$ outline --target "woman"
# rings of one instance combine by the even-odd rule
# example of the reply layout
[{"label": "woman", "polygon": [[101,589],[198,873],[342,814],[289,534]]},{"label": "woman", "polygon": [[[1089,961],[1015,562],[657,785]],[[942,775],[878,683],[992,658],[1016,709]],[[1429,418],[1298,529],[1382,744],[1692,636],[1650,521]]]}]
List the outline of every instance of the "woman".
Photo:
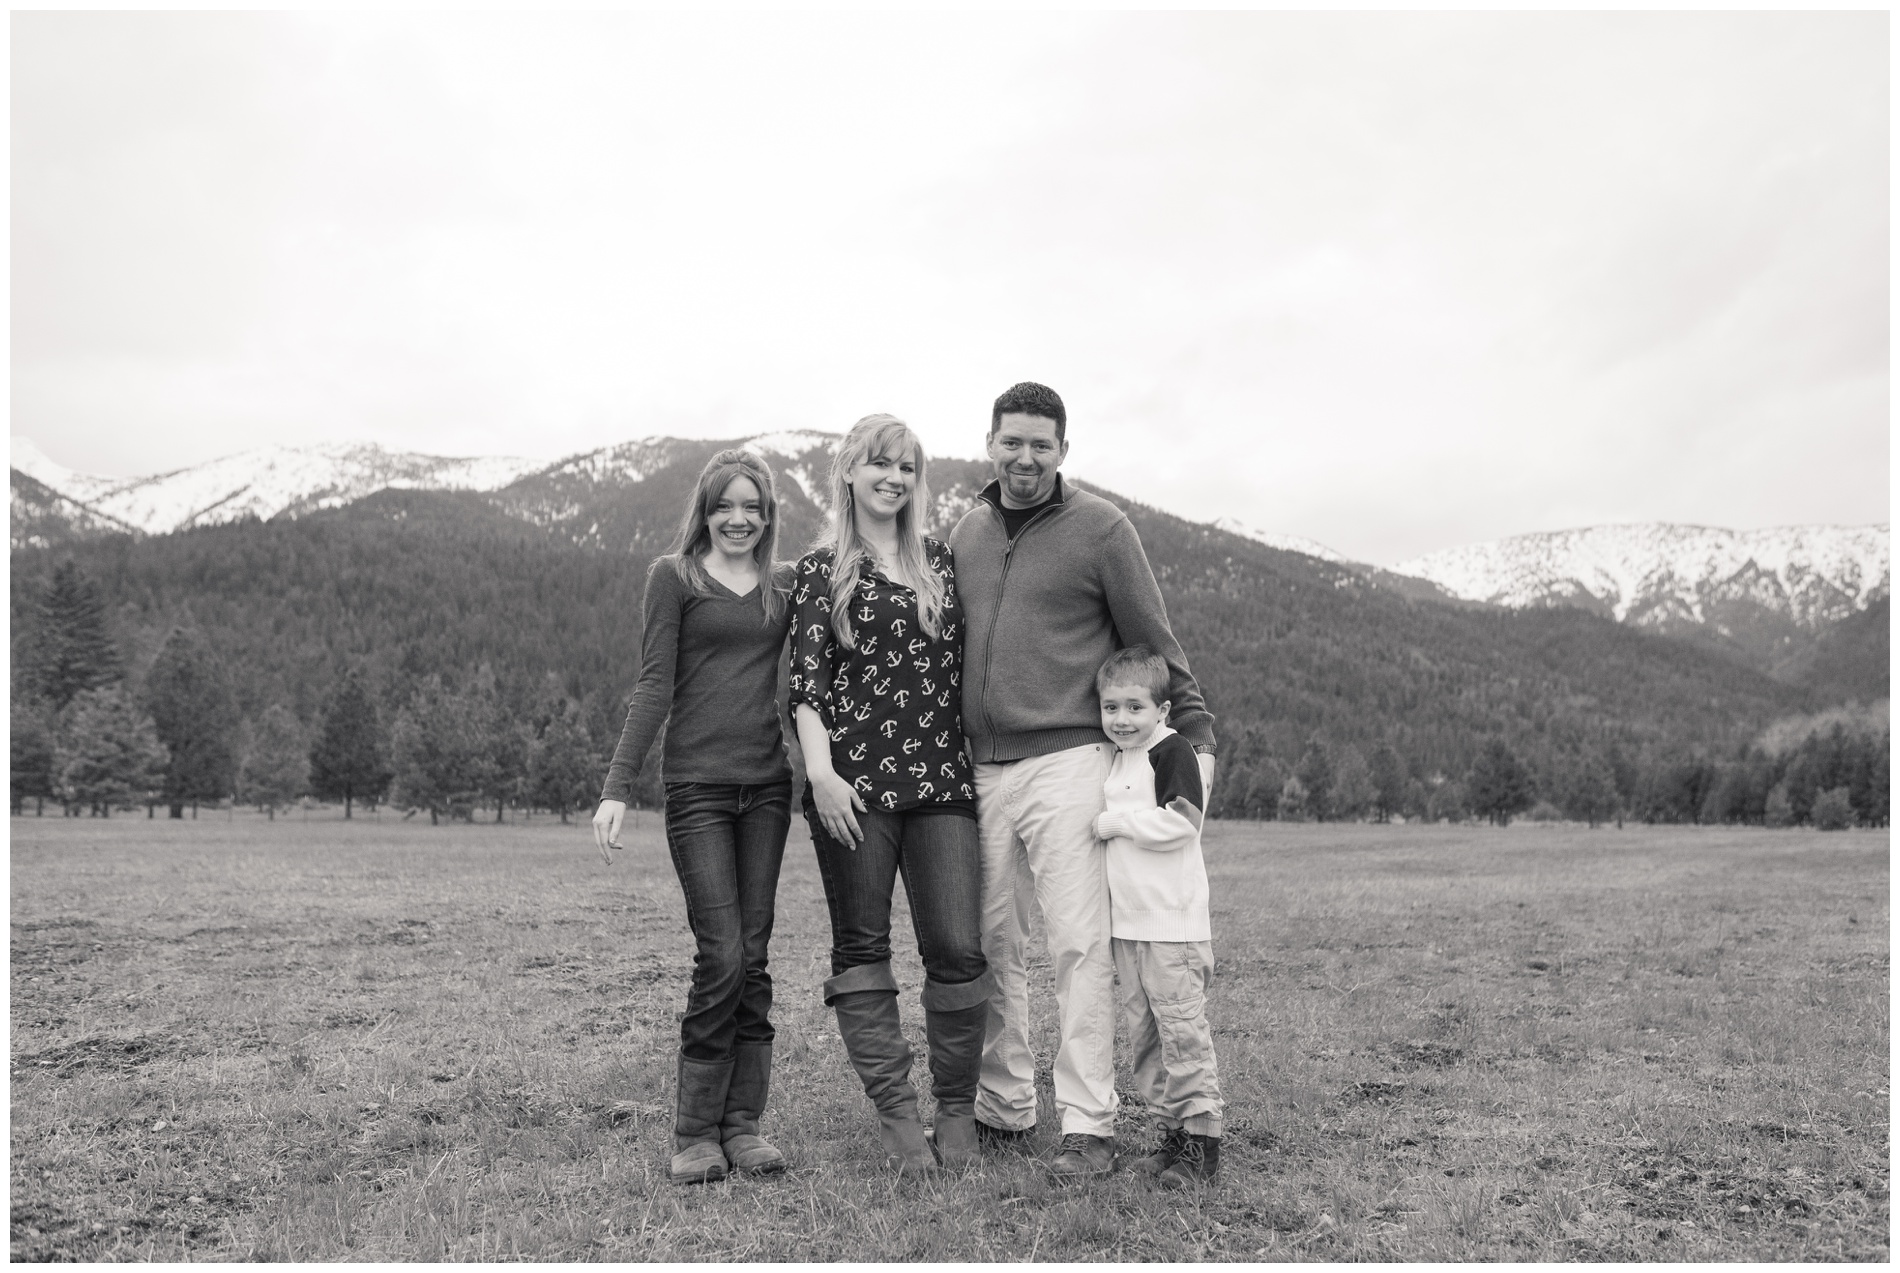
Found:
[{"label": "woman", "polygon": [[890,945],[890,912],[896,875],[902,874],[927,979],[922,995],[937,1111],[934,1143],[945,1165],[967,1165],[978,1156],[973,1106],[992,982],[980,946],[980,862],[971,767],[964,749],[960,713],[961,617],[948,547],[921,534],[918,510],[929,508],[924,449],[904,423],[886,414],[861,419],[843,440],[831,465],[831,527],[821,546],[801,559],[795,571],[791,698],[807,775],[805,802],[833,926],[832,974],[823,987],[851,1060],[878,1112],[883,1146],[899,1171],[927,1171],[935,1165],[908,1075],[913,1057],[901,1031]]},{"label": "woman", "polygon": [[791,777],[776,700],[778,668],[790,620],[788,571],[775,564],[778,512],[773,474],[757,457],[736,448],[716,453],[702,470],[671,553],[655,560],[647,576],[641,673],[593,822],[596,841],[610,865],[638,769],[663,724],[667,724],[662,763],[667,841],[697,945],[693,978],[681,1031],[672,1180],[683,1184],[721,1179],[731,1168],[756,1173],[783,1170],[784,1156],[757,1133],[769,1086],[774,1031],[768,1017],[773,995],[767,960],[778,877],[790,819]]}]

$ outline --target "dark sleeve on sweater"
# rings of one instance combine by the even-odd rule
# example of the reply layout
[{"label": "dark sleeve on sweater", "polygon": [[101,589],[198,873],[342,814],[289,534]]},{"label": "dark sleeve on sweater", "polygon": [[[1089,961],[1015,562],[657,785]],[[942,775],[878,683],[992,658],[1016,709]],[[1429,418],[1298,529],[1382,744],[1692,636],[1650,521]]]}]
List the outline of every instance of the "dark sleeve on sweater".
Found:
[{"label": "dark sleeve on sweater", "polygon": [[1171,712],[1167,723],[1193,746],[1214,744],[1213,716],[1207,709],[1202,694],[1168,622],[1164,601],[1134,527],[1125,517],[1118,522],[1099,549],[1103,585],[1112,621],[1124,646],[1148,645],[1164,658],[1169,668]]},{"label": "dark sleeve on sweater", "polygon": [[686,596],[671,557],[659,557],[649,567],[645,591],[641,673],[603,787],[601,798],[630,802],[633,783],[671,709],[675,685],[681,607]]},{"label": "dark sleeve on sweater", "polygon": [[1199,764],[1192,745],[1178,732],[1151,748],[1149,758],[1155,776],[1156,806],[1162,808],[1174,807],[1175,800],[1182,800],[1193,807],[1192,821],[1199,823],[1205,808],[1205,799]]}]

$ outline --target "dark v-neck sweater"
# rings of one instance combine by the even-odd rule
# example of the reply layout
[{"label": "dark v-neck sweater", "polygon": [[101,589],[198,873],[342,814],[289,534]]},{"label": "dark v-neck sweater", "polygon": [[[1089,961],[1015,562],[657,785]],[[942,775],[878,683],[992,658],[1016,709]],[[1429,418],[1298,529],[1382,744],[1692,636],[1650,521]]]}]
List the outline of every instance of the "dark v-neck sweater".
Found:
[{"label": "dark v-neck sweater", "polygon": [[650,566],[645,591],[641,673],[602,792],[602,799],[630,800],[634,780],[664,723],[661,777],[668,782],[760,784],[791,777],[778,704],[778,671],[792,615],[788,604],[776,623],[766,623],[762,588],[789,586],[789,569],[781,565],[770,580],[742,597],[709,575],[710,592],[698,596],[679,579],[673,556],[662,556]]}]

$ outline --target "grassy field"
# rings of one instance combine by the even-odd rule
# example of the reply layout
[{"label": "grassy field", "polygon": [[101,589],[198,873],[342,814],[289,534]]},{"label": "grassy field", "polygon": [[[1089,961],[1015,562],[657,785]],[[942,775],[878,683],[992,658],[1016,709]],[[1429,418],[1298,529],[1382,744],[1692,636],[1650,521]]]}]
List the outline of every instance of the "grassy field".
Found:
[{"label": "grassy field", "polygon": [[[786,1175],[685,1190],[666,1184],[673,1047],[691,956],[682,907],[653,814],[643,815],[620,866],[601,866],[583,827],[215,816],[192,822],[12,818],[11,1253],[17,1259],[780,1259],[861,1260],[1346,1259],[1885,1260],[1889,1256],[1888,835],[1748,830],[1215,825],[1207,838],[1219,966],[1210,1003],[1229,1114],[1222,1183],[1201,1197],[1160,1193],[1123,1173],[1087,1190],[1051,1188],[1033,1158],[1004,1155],[961,1177],[898,1183],[880,1170],[871,1115],[819,998],[829,933],[805,832],[794,826],[774,943],[780,1066],[766,1128],[793,1163]],[[906,930],[900,969],[914,1035],[921,972]],[[1128,1101],[1123,1148],[1147,1142],[1145,1111]],[[1045,1033],[1041,1155],[1053,1149]],[[1038,978],[1038,1020],[1051,1022],[1046,965]]]}]

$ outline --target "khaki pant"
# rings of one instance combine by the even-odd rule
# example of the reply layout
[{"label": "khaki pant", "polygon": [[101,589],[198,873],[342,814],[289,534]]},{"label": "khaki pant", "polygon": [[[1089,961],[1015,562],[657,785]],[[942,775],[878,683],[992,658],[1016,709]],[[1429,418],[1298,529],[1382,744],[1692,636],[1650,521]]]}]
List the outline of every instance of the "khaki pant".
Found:
[{"label": "khaki pant", "polygon": [[1122,1023],[1131,1045],[1134,1088],[1156,1114],[1162,1126],[1207,1136],[1221,1136],[1223,1104],[1219,1092],[1214,1049],[1205,1011],[1206,990],[1213,966],[1211,942],[1148,942],[1115,938],[1112,943]]},{"label": "khaki pant", "polygon": [[1062,1132],[1112,1137],[1118,1105],[1114,1084],[1114,976],[1105,852],[1092,827],[1104,804],[1103,788],[1114,749],[1107,741],[1007,763],[980,763],[975,766],[982,859],[982,948],[997,987],[992,995],[976,1109],[978,1119],[993,1126],[1020,1131],[1036,1122],[1035,1059],[1030,1039],[1026,948],[1036,913],[1040,913],[1053,967],[1060,1036],[1052,1080]]}]

